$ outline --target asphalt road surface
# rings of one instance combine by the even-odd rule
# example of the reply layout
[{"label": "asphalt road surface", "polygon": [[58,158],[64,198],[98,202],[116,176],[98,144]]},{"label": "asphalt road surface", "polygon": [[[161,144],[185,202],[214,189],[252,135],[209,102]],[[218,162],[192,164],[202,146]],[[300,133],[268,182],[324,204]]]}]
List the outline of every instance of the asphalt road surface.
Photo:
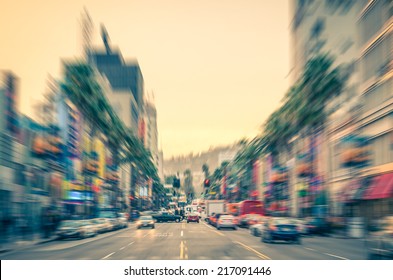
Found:
[{"label": "asphalt road surface", "polygon": [[58,240],[47,243],[19,249],[0,255],[0,259],[5,260],[180,260],[185,259],[198,260],[257,260],[262,259],[285,260],[360,260],[366,258],[366,253],[362,239],[344,239],[333,237],[323,237],[315,236],[302,238],[302,244],[294,244],[283,242],[277,242],[273,244],[262,243],[259,237],[252,236],[247,229],[240,228],[236,230],[229,229],[220,231],[203,222],[197,223],[188,223],[184,221],[179,223],[157,223],[155,229],[136,229],[135,224],[131,224],[128,228],[99,235],[95,237],[81,240]]}]

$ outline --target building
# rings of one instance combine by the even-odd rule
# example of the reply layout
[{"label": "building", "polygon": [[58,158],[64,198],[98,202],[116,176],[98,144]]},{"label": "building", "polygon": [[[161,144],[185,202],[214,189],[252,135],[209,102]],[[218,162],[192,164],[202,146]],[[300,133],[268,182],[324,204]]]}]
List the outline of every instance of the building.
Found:
[{"label": "building", "polygon": [[[142,73],[138,61],[125,61],[119,49],[114,49],[109,45],[108,36],[104,29],[102,37],[105,45],[105,50],[94,49],[90,51],[89,58],[89,62],[95,66],[102,76],[106,77],[109,82],[112,91],[108,98],[111,103],[114,102],[114,109],[121,109],[122,113],[118,116],[123,120],[127,127],[131,128],[134,132],[138,132],[139,121],[143,107],[144,82]],[[129,98],[125,97],[129,94]]]},{"label": "building", "polygon": [[[140,128],[143,123],[144,101],[144,79],[139,64],[136,60],[132,61],[125,61],[119,49],[114,49],[109,43],[109,38],[105,28],[102,28],[102,37],[105,48],[104,50],[97,49],[90,49],[88,52],[88,60],[90,64],[94,65],[102,77],[105,81],[101,81],[105,89],[104,91],[108,99],[114,110],[127,127],[136,135],[138,135]],[[125,177],[120,179],[121,181],[130,179],[125,183],[119,183],[126,187],[126,196],[133,199],[127,201],[127,205],[138,207],[139,188],[137,185],[141,184],[137,170],[131,166],[122,166],[120,174],[124,174]]]},{"label": "building", "polygon": [[[350,170],[342,168],[340,154],[340,143],[343,138],[354,132],[353,121],[358,113],[357,109],[360,103],[359,84],[359,74],[357,62],[360,45],[357,34],[357,19],[362,6],[361,1],[336,1],[322,0],[318,1],[302,0],[293,0],[291,11],[292,15],[291,34],[292,47],[291,52],[292,61],[291,80],[293,84],[300,78],[307,60],[319,53],[329,53],[334,59],[334,67],[341,67],[342,71],[349,77],[346,87],[340,96],[330,101],[327,110],[333,112],[330,116],[324,133],[309,137],[294,137],[290,144],[290,153],[282,156],[280,164],[287,168],[289,184],[289,205],[290,212],[293,216],[326,214],[330,205],[333,214],[337,214],[337,194],[351,179]],[[313,178],[300,177],[297,171],[307,156],[314,158],[315,171]],[[319,195],[324,197],[322,204],[316,207],[316,199]],[[330,202],[326,201],[325,195],[329,197]]]},{"label": "building", "polygon": [[11,219],[24,212],[25,202],[24,182],[22,177],[23,173],[23,150],[16,140],[19,135],[17,103],[19,84],[19,80],[13,72],[9,71],[0,71],[0,220]]},{"label": "building", "polygon": [[370,151],[370,157],[369,164],[361,171],[362,182],[364,186],[362,190],[362,183],[356,193],[359,197],[358,208],[355,202],[351,215],[356,216],[361,216],[369,220],[383,216],[393,214],[393,91],[393,1],[374,0],[372,1],[363,1],[363,6],[358,15],[358,34],[360,42],[359,62],[360,74],[360,90],[362,107],[360,111],[360,117],[356,120],[355,129],[363,136],[367,137]]}]

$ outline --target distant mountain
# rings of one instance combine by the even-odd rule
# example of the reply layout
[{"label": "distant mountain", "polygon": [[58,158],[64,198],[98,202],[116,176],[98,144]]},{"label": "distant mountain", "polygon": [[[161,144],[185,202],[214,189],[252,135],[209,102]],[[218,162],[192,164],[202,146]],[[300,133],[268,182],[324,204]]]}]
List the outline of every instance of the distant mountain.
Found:
[{"label": "distant mountain", "polygon": [[220,166],[222,161],[229,160],[235,156],[239,148],[239,147],[236,143],[235,145],[210,148],[208,151],[197,154],[191,154],[183,156],[173,157],[170,159],[164,161],[164,176],[173,175],[179,173],[181,179],[183,178],[183,174],[185,170],[190,169],[193,177],[193,183],[196,193],[202,192],[202,185],[204,177],[202,170],[202,165],[206,163],[208,165],[210,173],[212,174],[216,168]]}]

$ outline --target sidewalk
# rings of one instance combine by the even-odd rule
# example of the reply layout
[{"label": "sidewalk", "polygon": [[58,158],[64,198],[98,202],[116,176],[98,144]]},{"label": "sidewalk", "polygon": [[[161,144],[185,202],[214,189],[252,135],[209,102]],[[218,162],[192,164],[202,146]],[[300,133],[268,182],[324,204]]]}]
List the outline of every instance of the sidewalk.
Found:
[{"label": "sidewalk", "polygon": [[28,248],[28,247],[49,242],[56,240],[56,235],[52,235],[52,236],[48,238],[44,238],[43,239],[42,234],[37,233],[35,234],[30,235],[24,239],[19,236],[17,236],[13,239],[9,238],[8,242],[4,242],[0,243],[0,254],[3,254],[12,251],[24,248]]}]

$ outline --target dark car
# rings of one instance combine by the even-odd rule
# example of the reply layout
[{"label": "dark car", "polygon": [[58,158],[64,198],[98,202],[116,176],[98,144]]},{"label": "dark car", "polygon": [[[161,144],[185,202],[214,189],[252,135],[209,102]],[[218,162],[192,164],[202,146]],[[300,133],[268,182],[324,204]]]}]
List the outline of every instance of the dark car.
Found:
[{"label": "dark car", "polygon": [[310,234],[316,234],[325,235],[329,233],[330,229],[329,223],[328,222],[325,218],[319,217],[314,217],[306,219],[305,225],[307,233]]},{"label": "dark car", "polygon": [[261,236],[261,241],[267,243],[272,243],[276,240],[281,240],[295,242],[298,244],[301,244],[301,235],[298,230],[297,223],[294,219],[281,217],[274,217],[268,219],[265,223],[262,229]]},{"label": "dark car", "polygon": [[199,217],[198,213],[194,212],[190,213],[189,213],[187,217],[187,223],[191,222],[195,222],[199,223]]},{"label": "dark car", "polygon": [[377,259],[383,257],[391,259],[393,258],[393,216],[389,216],[379,220],[371,226],[370,230],[365,240],[365,244],[367,249],[368,259]]},{"label": "dark car", "polygon": [[183,218],[179,215],[175,215],[171,213],[165,212],[161,212],[161,213],[154,215],[152,215],[153,219],[158,222],[170,222],[168,221],[180,222],[182,219]]}]

